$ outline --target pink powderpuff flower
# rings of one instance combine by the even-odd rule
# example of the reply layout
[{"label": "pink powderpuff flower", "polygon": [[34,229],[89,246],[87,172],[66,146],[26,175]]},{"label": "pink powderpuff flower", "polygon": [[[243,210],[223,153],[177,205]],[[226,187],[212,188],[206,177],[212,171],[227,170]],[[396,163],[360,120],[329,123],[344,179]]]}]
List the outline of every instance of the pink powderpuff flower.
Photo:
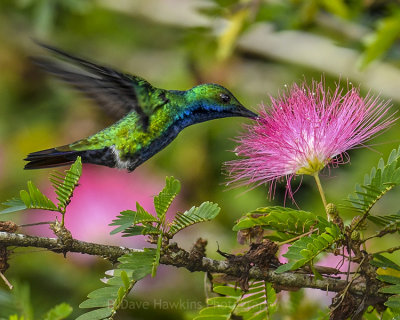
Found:
[{"label": "pink powderpuff flower", "polygon": [[300,85],[295,84],[289,89],[276,99],[271,97],[271,107],[267,108],[262,105],[259,119],[253,124],[246,127],[246,132],[236,140],[239,144],[235,151],[237,155],[245,158],[227,162],[225,165],[231,178],[230,183],[241,185],[250,184],[257,186],[263,184],[270,184],[270,196],[272,196],[276,181],[286,177],[288,195],[293,196],[290,186],[291,179],[297,175],[305,174],[315,176],[326,166],[342,164],[348,162],[349,156],[346,151],[363,144],[374,136],[394,123],[395,119],[394,113],[388,114],[390,109],[388,102],[384,102],[375,97],[368,95],[364,98],[360,96],[359,89],[352,87],[345,93],[338,85],[334,91],[325,89],[324,82],[313,81],[311,87],[304,83]]}]

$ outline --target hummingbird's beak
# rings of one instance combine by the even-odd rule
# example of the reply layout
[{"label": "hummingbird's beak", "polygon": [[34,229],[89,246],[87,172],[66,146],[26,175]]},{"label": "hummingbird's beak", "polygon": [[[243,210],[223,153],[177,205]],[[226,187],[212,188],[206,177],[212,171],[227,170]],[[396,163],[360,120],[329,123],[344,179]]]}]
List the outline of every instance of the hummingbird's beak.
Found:
[{"label": "hummingbird's beak", "polygon": [[243,106],[240,106],[238,109],[240,116],[245,117],[256,119],[259,118],[259,115],[249,110]]}]

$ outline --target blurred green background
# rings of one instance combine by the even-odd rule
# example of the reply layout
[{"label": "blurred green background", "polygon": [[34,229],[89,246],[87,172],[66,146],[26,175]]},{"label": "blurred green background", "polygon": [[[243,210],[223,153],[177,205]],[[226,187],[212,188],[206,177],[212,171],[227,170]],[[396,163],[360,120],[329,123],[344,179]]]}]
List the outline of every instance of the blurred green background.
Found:
[{"label": "blurred green background", "polygon": [[[238,1],[234,0],[157,0],[135,1],[111,0],[88,1],[70,0],[2,0],[0,6],[0,199],[5,200],[17,194],[29,179],[51,192],[47,178],[51,170],[23,171],[24,157],[30,152],[68,143],[89,135],[113,122],[92,103],[66,85],[47,75],[30,62],[30,56],[47,54],[31,40],[37,39],[90,59],[143,77],[157,87],[185,90],[201,82],[217,82],[229,88],[246,107],[256,109],[293,82],[324,78],[328,87],[332,87],[340,81],[345,87],[348,81],[361,88],[363,94],[371,93],[392,100],[393,110],[397,110],[400,99],[400,9],[397,1],[349,0]],[[81,192],[86,195],[79,198],[80,187],[76,192],[77,209],[70,226],[72,232],[78,239],[143,246],[143,242],[123,242],[115,235],[112,240],[104,228],[122,209],[133,209],[137,200],[151,210],[151,198],[161,189],[166,175],[173,175],[182,182],[182,193],[174,209],[183,210],[207,200],[219,203],[222,211],[217,221],[194,227],[177,239],[180,245],[187,249],[200,236],[209,240],[208,254],[216,259],[217,240],[222,251],[234,248],[241,250],[231,229],[232,223],[243,214],[257,207],[283,203],[285,198],[284,184],[279,185],[274,200],[269,199],[267,187],[230,189],[226,187],[227,177],[221,171],[222,162],[234,159],[235,138],[249,120],[230,118],[200,124],[185,129],[171,145],[130,174],[107,168],[85,166]],[[35,249],[16,249],[9,262],[11,266],[6,275],[18,288],[12,296],[0,281],[0,306],[0,319],[14,313],[25,314],[25,319],[40,319],[47,310],[63,301],[74,307],[73,317],[83,312],[77,307],[89,292],[100,286],[99,278],[112,266],[101,259],[69,258]],[[125,309],[116,319],[183,319],[185,315],[204,305],[203,275],[164,267],[156,279],[145,280],[132,292],[131,301],[151,301],[149,308],[139,307]],[[341,203],[382,155],[385,159],[399,143],[400,126],[395,126],[369,143],[369,147],[350,151],[351,163],[336,169],[324,170],[322,179],[329,202]],[[301,209],[319,212],[322,206],[312,179],[305,177],[294,199]],[[316,314],[314,304],[326,304],[324,293],[316,292],[323,297],[299,305],[305,317]],[[377,208],[388,213],[397,211],[395,190]],[[33,214],[29,212],[0,217],[23,223]],[[184,301],[181,307],[160,307],[159,301]],[[389,244],[381,242],[371,245],[385,249]],[[22,232],[31,233],[31,229],[25,227]],[[295,179],[294,190],[301,179]],[[294,206],[288,199],[285,205]]]}]

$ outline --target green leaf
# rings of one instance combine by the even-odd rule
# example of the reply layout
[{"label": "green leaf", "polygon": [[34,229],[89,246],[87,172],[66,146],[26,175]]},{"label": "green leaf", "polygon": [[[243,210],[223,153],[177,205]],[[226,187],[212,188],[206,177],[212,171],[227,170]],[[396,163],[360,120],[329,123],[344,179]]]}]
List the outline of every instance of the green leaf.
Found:
[{"label": "green leaf", "polygon": [[392,285],[385,287],[382,288],[378,291],[382,293],[396,294],[400,294],[400,284],[396,284],[398,285]]},{"label": "green leaf", "polygon": [[20,199],[16,198],[12,198],[12,199],[6,201],[1,204],[3,205],[9,207],[0,211],[0,214],[6,214],[18,211],[23,210],[27,208],[24,202]]},{"label": "green leaf", "polygon": [[285,241],[299,236],[312,230],[316,230],[315,235],[324,232],[326,227],[332,226],[332,223],[328,222],[324,217],[318,216],[310,212],[277,206],[259,208],[247,214],[239,220],[233,228],[234,231],[256,227],[261,227],[268,230],[272,230],[275,232],[266,236],[266,237],[274,241]]},{"label": "green leaf", "polygon": [[179,181],[173,177],[166,177],[166,184],[164,188],[154,199],[154,203],[156,212],[158,217],[161,219],[164,217],[173,200],[180,191],[181,186]]},{"label": "green leaf", "polygon": [[202,309],[199,314],[195,319],[197,320],[212,319],[230,319],[238,317],[244,320],[254,320],[269,319],[275,313],[277,308],[276,303],[276,294],[271,284],[261,281],[250,283],[249,291],[244,292],[239,289],[229,285],[223,285],[215,286],[213,291],[225,296],[211,298],[207,300],[208,306]]},{"label": "green leaf", "polygon": [[146,222],[156,222],[158,221],[154,216],[149,213],[142,207],[140,205],[137,201],[136,204],[136,215],[134,220],[134,224],[136,224]]},{"label": "green leaf", "polygon": [[63,212],[70,202],[74,191],[77,186],[82,172],[82,168],[81,157],[78,156],[75,162],[71,166],[64,174],[60,172],[56,171],[52,173],[50,179],[57,195],[58,202],[58,206]]},{"label": "green leaf", "polygon": [[119,258],[120,264],[118,265],[118,269],[113,270],[113,276],[107,280],[107,287],[101,288],[89,293],[88,299],[80,304],[80,308],[100,308],[84,314],[77,319],[81,320],[90,319],[90,320],[105,319],[109,317],[117,311],[121,306],[123,301],[129,293],[135,283],[147,275],[151,273],[154,261],[156,258],[156,249],[145,249],[142,251],[135,252],[124,255]]},{"label": "green leaf", "polygon": [[247,291],[244,299],[243,297],[238,304],[236,313],[240,316],[245,320],[250,319],[270,319],[272,315],[276,312],[277,308],[276,301],[276,293],[271,284],[263,281],[255,281],[250,285],[248,293]]},{"label": "green leaf", "polygon": [[386,268],[390,268],[400,271],[400,266],[391,260],[384,256],[380,254],[375,254],[373,255],[374,259],[369,263],[372,265],[377,267]]},{"label": "green leaf", "polygon": [[282,265],[275,270],[276,273],[282,273],[292,270],[292,269],[296,262],[294,261],[293,261]]},{"label": "green leaf", "polygon": [[336,225],[332,224],[331,227],[326,227],[324,232],[319,235],[314,234],[301,238],[293,243],[289,248],[287,253],[282,256],[286,257],[291,261],[289,263],[282,265],[276,269],[275,273],[281,273],[285,272],[289,270],[295,270],[301,267],[310,262],[317,257],[320,253],[332,248],[333,245],[343,237],[339,229]]},{"label": "green leaf", "polygon": [[207,304],[210,305],[220,305],[222,304],[232,306],[236,304],[237,300],[237,298],[233,297],[232,298],[228,297],[215,297],[207,299]]},{"label": "green leaf", "polygon": [[378,233],[383,234],[385,233],[383,232],[391,233],[396,232],[394,231],[400,232],[400,214],[392,214],[394,215],[389,215],[377,216],[367,215],[367,220],[371,221],[380,227]]},{"label": "green leaf", "polygon": [[32,181],[28,181],[27,186],[27,190],[20,190],[20,199],[14,198],[2,204],[10,207],[0,212],[3,213],[8,213],[24,209],[40,209],[60,212],[64,214],[66,206],[70,203],[70,199],[80,177],[82,166],[79,156],[76,161],[66,173],[65,175],[58,173],[53,173],[51,180],[55,189],[59,202],[58,207],[37,188]]},{"label": "green leaf", "polygon": [[119,226],[110,232],[111,235],[124,231],[133,225],[135,219],[136,213],[136,212],[131,210],[128,210],[120,212],[120,215],[116,217],[117,218],[113,220],[111,224],[108,225],[112,226]]},{"label": "green leaf", "polygon": [[108,319],[112,314],[112,308],[106,307],[108,308],[103,308],[94,310],[86,313],[75,319],[77,320],[99,320]]},{"label": "green leaf", "polygon": [[393,284],[400,284],[400,278],[395,276],[387,275],[377,275],[376,278],[381,281]]},{"label": "green leaf", "polygon": [[218,286],[215,286],[213,289],[214,292],[219,294],[234,297],[238,297],[242,295],[242,291],[238,288],[233,287],[229,286],[222,285]]},{"label": "green leaf", "polygon": [[44,320],[62,320],[66,318],[72,313],[73,309],[71,306],[65,303],[61,303],[50,310],[45,316]]},{"label": "green leaf", "polygon": [[219,214],[220,210],[219,206],[216,204],[208,201],[203,203],[198,207],[193,207],[189,210],[182,213],[178,213],[173,221],[171,222],[169,231],[168,232],[169,235],[172,236],[181,230],[196,223],[208,221],[213,219]]},{"label": "green leaf", "polygon": [[157,244],[155,257],[152,266],[152,277],[155,277],[156,275],[157,268],[159,264],[160,257],[162,245],[162,242],[163,238],[161,234],[160,234],[158,238]]},{"label": "green leaf", "polygon": [[389,156],[387,163],[385,164],[382,158],[379,161],[377,167],[373,167],[370,172],[371,173],[365,175],[363,184],[356,184],[354,193],[348,196],[348,200],[351,204],[354,210],[355,210],[362,215],[368,215],[371,209],[381,197],[396,186],[400,185],[400,146],[398,149],[394,149]]},{"label": "green leaf", "polygon": [[[148,234],[143,232],[154,233],[146,228],[151,228],[151,222],[157,222],[158,220],[153,216],[141,207],[139,203],[136,203],[136,211],[128,210],[121,212],[119,216],[111,222],[110,226],[120,226],[110,232],[111,235],[116,233],[123,232],[127,234],[124,236],[131,236],[141,234]],[[137,226],[140,228],[132,228],[139,224],[145,224],[148,223],[146,226]],[[154,229],[158,231],[155,227]]]},{"label": "green leaf", "polygon": [[[20,190],[20,197],[26,208],[31,209],[40,209],[54,211],[59,211],[56,205],[48,198],[34,185],[32,181],[28,181],[27,185],[28,187],[28,191],[24,190]],[[13,203],[18,203],[14,198]]]},{"label": "green leaf", "polygon": [[126,272],[124,271],[122,271],[120,277],[121,275],[121,278],[124,284],[126,291],[129,288],[130,284],[130,280]]},{"label": "green leaf", "polygon": [[145,248],[144,251],[139,252],[135,252],[123,255],[118,260],[122,263],[119,265],[119,269],[124,269],[124,270],[128,269],[132,271],[132,278],[136,281],[140,280],[152,272],[153,264],[156,258],[156,249]]},{"label": "green leaf", "polygon": [[396,10],[389,16],[383,18],[379,20],[378,25],[375,31],[366,38],[366,49],[361,58],[360,65],[361,69],[365,68],[368,64],[382,56],[388,51],[395,41],[400,35],[400,11]]},{"label": "green leaf", "polygon": [[198,316],[193,319],[195,320],[218,320],[222,319],[226,320],[231,318],[239,300],[243,296],[243,292],[238,288],[233,287],[228,285],[218,285],[213,288],[213,291],[220,294],[226,296],[212,298],[208,299],[207,302],[208,306],[200,310]]},{"label": "green leaf", "polygon": [[392,294],[384,304],[388,307],[399,310],[400,308],[400,278],[396,276],[400,270],[400,266],[394,262],[380,254],[375,254],[373,259],[370,263],[375,266],[380,268],[376,271],[379,273],[387,273],[385,274],[378,274],[376,277],[378,280],[393,284],[384,287],[379,290],[379,292],[388,294]]},{"label": "green leaf", "polygon": [[393,295],[395,296],[390,296],[386,302],[385,301],[384,305],[392,309],[396,309],[399,310],[400,308],[400,295]]},{"label": "green leaf", "polygon": [[158,228],[150,226],[133,226],[128,228],[123,231],[123,237],[128,237],[138,235],[150,235],[159,234],[160,232],[160,230]]},{"label": "green leaf", "polygon": [[104,297],[108,297],[111,299],[113,299],[117,297],[117,292],[116,294],[115,288],[111,287],[102,287],[104,288],[97,289],[88,294],[88,298]]},{"label": "green leaf", "polygon": [[231,313],[232,309],[232,307],[228,306],[221,306],[217,305],[219,306],[213,306],[204,308],[198,313],[201,315],[226,315]]},{"label": "green leaf", "polygon": [[95,297],[97,298],[93,298],[86,300],[79,305],[79,308],[92,308],[109,307],[113,305],[113,299],[106,299],[103,297]]}]

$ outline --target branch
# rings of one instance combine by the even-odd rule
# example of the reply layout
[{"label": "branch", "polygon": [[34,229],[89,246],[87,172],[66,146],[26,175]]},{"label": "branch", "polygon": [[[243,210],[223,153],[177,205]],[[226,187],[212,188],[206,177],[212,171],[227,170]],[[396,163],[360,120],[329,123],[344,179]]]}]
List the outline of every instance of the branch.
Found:
[{"label": "branch", "polygon": [[[142,250],[110,245],[104,245],[81,241],[73,239],[64,245],[59,239],[32,236],[6,232],[0,232],[0,246],[6,247],[10,246],[25,247],[32,247],[45,248],[57,253],[78,252],[84,254],[99,256],[109,259],[112,262],[116,262],[119,257],[128,253],[141,251]],[[199,271],[213,273],[220,273],[229,276],[239,278],[243,277],[243,266],[237,263],[229,263],[229,260],[225,261],[211,259],[203,256],[204,249],[206,242],[200,239],[190,253],[178,247],[176,243],[170,244],[163,250],[160,261],[161,264],[184,268],[192,272]],[[348,286],[348,282],[334,277],[329,277],[321,279],[316,279],[311,275],[306,273],[292,272],[288,272],[281,274],[276,274],[273,269],[267,270],[256,267],[251,267],[248,271],[248,277],[257,280],[264,280],[274,284],[278,287],[282,287],[288,290],[295,290],[299,288],[311,288],[335,292],[341,292]],[[364,280],[350,285],[348,290],[356,295],[362,296],[366,295],[368,291]],[[373,297],[368,296],[376,301],[386,301],[388,297],[376,291]],[[204,248],[196,248],[201,240]]]},{"label": "branch", "polygon": [[66,244],[63,244],[62,241],[56,238],[49,238],[32,236],[6,232],[0,232],[0,245],[5,246],[30,247],[44,248],[57,253],[75,252],[103,257],[108,259],[112,262],[116,262],[119,257],[125,254],[136,251],[140,251],[142,250],[132,249],[116,246],[104,245],[81,241],[73,239]]}]

